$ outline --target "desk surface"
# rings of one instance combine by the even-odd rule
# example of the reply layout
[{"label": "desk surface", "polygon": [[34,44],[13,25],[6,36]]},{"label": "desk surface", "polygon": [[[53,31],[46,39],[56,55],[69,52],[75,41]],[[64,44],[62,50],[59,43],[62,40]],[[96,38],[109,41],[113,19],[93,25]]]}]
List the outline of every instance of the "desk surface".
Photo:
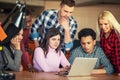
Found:
[{"label": "desk surface", "polygon": [[120,77],[116,75],[112,75],[102,74],[95,74],[90,76],[82,77],[66,77],[57,75],[54,73],[49,73],[41,72],[35,73],[24,71],[22,72],[12,72],[16,74],[16,79],[14,80],[120,80]]}]

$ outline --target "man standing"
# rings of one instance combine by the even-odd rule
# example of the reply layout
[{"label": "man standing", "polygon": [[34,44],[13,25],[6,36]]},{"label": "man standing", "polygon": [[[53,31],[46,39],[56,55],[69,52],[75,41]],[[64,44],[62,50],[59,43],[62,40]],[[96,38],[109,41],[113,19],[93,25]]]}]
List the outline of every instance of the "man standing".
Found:
[{"label": "man standing", "polygon": [[[33,41],[29,38],[31,31],[30,33],[31,29],[32,21],[32,16],[29,10],[27,8],[26,10],[26,17],[25,21],[26,19],[26,24],[24,29],[23,30],[23,38],[21,42],[21,47],[22,53],[23,53],[21,62],[23,67],[23,70],[27,70],[32,72],[35,71],[35,70],[32,65],[32,59],[33,55],[34,45]],[[30,46],[31,44],[32,46],[33,47]]]},{"label": "man standing", "polygon": [[[46,32],[49,28],[54,27],[60,30],[60,31],[62,35],[63,42],[61,48],[63,52],[66,51],[70,50],[73,45],[73,42],[72,42],[76,33],[77,29],[77,23],[73,18],[72,16],[71,16],[74,10],[75,5],[75,1],[73,0],[62,0],[59,7],[59,10],[52,9],[43,11],[35,21],[32,25],[31,32],[31,37],[34,41],[36,47],[40,46],[40,43],[42,43],[44,37]],[[42,34],[39,34],[39,28],[42,28]]]}]

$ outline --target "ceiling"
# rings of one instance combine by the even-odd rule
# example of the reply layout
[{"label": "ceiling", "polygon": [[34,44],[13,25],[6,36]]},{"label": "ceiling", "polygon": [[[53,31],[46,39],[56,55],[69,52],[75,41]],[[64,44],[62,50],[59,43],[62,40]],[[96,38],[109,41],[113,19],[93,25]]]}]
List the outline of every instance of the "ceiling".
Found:
[{"label": "ceiling", "polygon": [[11,12],[11,11],[14,7],[20,3],[21,4],[27,3],[25,4],[27,4],[27,8],[28,7],[33,11],[35,11],[35,9],[39,9],[38,13],[42,8],[43,10],[44,4],[44,0],[0,0],[0,13],[7,13]]},{"label": "ceiling", "polygon": [[120,0],[74,0],[76,1],[76,5],[79,6],[84,6],[95,5],[106,4],[119,5],[120,5]]},{"label": "ceiling", "polygon": [[44,0],[0,0],[0,3],[5,3],[12,4],[16,4],[17,2],[24,3],[25,3],[32,6],[44,6]]},{"label": "ceiling", "polygon": [[4,8],[4,9],[8,8],[8,9],[12,8],[16,5],[20,3],[20,4],[24,4],[25,3],[29,6],[39,7],[37,6],[42,7],[44,6],[44,0],[0,0],[0,8]]},{"label": "ceiling", "polygon": [[[86,5],[99,4],[116,4],[120,5],[120,0],[75,0],[77,5],[77,6],[81,6],[82,4],[82,6]],[[8,4],[12,3],[10,4],[16,4],[17,1],[20,1],[22,3],[26,2],[28,5],[37,6],[44,6],[44,2],[47,1],[61,1],[59,0],[0,0],[0,3],[10,3]]]}]

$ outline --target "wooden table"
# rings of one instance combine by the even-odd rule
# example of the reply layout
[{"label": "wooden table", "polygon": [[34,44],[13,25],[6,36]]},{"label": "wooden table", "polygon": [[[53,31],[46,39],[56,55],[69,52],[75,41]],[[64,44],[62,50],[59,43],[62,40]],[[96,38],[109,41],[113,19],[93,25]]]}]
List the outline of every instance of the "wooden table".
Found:
[{"label": "wooden table", "polygon": [[91,76],[81,77],[66,77],[57,75],[54,73],[49,73],[41,72],[35,73],[25,71],[21,72],[11,72],[16,74],[16,79],[14,80],[120,80],[120,77],[116,75],[112,75],[102,74],[92,74]]}]

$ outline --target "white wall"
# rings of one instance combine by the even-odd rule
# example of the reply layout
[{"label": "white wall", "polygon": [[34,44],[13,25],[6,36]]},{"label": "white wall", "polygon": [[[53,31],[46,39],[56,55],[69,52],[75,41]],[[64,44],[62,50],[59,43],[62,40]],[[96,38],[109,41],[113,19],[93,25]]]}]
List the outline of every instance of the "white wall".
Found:
[{"label": "white wall", "polygon": [[[97,18],[99,13],[104,10],[108,10],[112,12],[117,19],[119,23],[120,21],[120,5],[93,5],[91,6],[77,7],[76,7],[74,12],[73,15],[73,16],[78,23],[78,31],[85,27],[89,27],[95,30],[96,32],[97,22]],[[58,0],[57,2],[53,1],[46,1],[45,4],[45,9],[52,9],[50,8],[54,9],[58,9],[59,5],[60,2]],[[77,37],[77,33],[75,37],[76,39]],[[99,36],[97,39],[99,40]]]},{"label": "white wall", "polygon": [[[74,17],[77,21],[79,26],[78,31],[83,28],[86,27],[90,27],[96,31],[97,23],[97,18],[99,13],[104,10],[108,10],[112,12],[118,21],[119,23],[120,21],[120,5],[97,5],[93,6],[89,6],[81,7],[76,7],[76,8],[73,15]],[[77,38],[77,35],[76,36]]]},{"label": "white wall", "polygon": [[[119,22],[120,22],[120,5],[93,5],[91,6],[77,7],[76,6],[75,10],[73,14],[73,16],[78,23],[78,31],[85,27],[89,27],[95,30],[96,31],[97,24],[96,19],[97,21],[97,17],[99,13],[100,12],[104,10],[110,10],[112,12]],[[59,7],[59,5],[60,1],[51,1],[47,0],[49,1],[45,1],[44,5],[45,4],[44,10],[45,9],[58,9]],[[6,16],[5,14],[1,14],[0,17],[0,21],[5,20],[3,18],[7,17]],[[36,16],[39,16],[37,15],[41,13],[38,11],[36,11]],[[77,37],[77,33],[75,37],[76,39]],[[38,7],[37,10],[39,9],[40,10]],[[36,19],[36,17],[33,18]],[[99,39],[99,38],[100,37],[96,38]]]}]

